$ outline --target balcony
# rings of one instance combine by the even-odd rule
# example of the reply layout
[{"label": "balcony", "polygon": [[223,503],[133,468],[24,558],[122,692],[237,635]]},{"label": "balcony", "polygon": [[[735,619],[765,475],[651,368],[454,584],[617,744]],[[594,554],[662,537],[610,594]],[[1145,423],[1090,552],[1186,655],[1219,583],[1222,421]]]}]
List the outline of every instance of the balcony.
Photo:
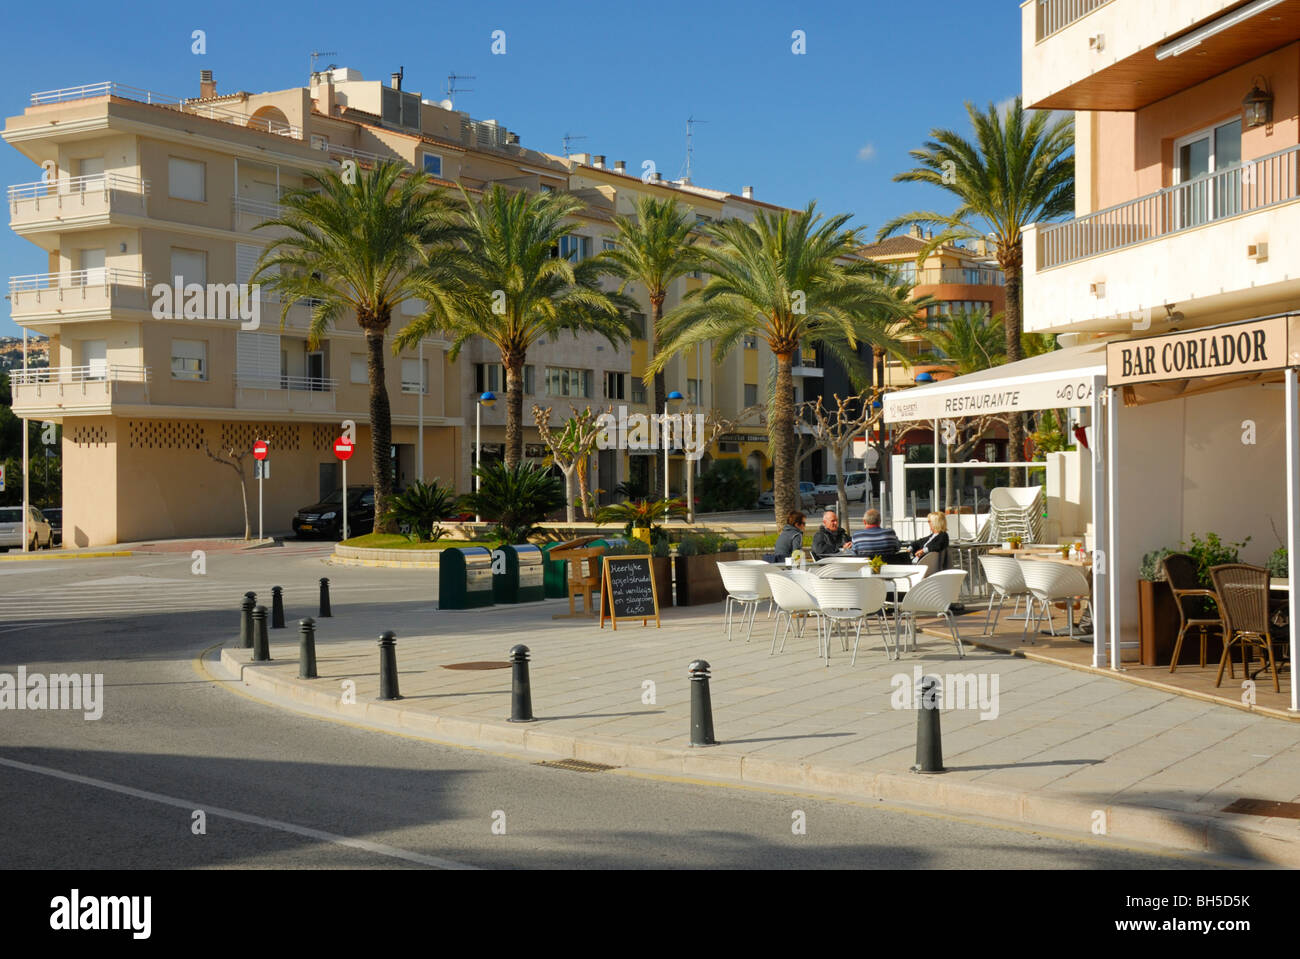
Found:
[{"label": "balcony", "polygon": [[115,309],[144,310],[148,308],[149,274],[112,268],[98,268],[77,271],[16,276],[10,279],[10,299],[13,319],[46,317],[53,319],[84,314],[103,313]]},{"label": "balcony", "polygon": [[[281,204],[263,201],[237,196],[231,196],[232,218],[232,229],[236,231],[253,231],[262,222],[279,217],[285,211]],[[266,239],[272,239],[268,232]],[[262,233],[268,231],[256,231]]]},{"label": "balcony", "polygon": [[1005,286],[1005,275],[1001,270],[990,268],[930,268],[917,270],[912,281],[915,286],[954,285]]},{"label": "balcony", "polygon": [[31,94],[31,105],[38,106],[104,97],[137,101],[260,131],[301,140],[303,135],[300,127],[265,117],[251,116],[219,105],[177,98],[111,81],[96,83],[35,93]]},{"label": "balcony", "polygon": [[263,374],[235,372],[235,405],[236,409],[299,412],[331,412],[335,410],[337,381],[331,378],[286,376],[268,376]]},{"label": "balcony", "polygon": [[1041,41],[1061,31],[1111,0],[1038,0],[1035,6],[1036,12],[1036,41]]},{"label": "balcony", "polygon": [[793,377],[814,377],[821,378],[824,374],[823,369],[817,365],[818,360],[815,352],[810,350],[800,350],[793,359],[792,372]]},{"label": "balcony", "polygon": [[[1288,239],[1300,229],[1300,145],[1064,223],[1034,226],[1025,232],[1025,310],[1027,329],[1121,316],[1145,322],[1148,309],[1163,317],[1166,302],[1186,313],[1191,301],[1213,298],[1218,310],[1230,310],[1236,300],[1250,299],[1262,303],[1286,294],[1285,284],[1299,285],[1285,251]],[[1271,258],[1268,251],[1270,239],[1275,249]]]},{"label": "balcony", "polygon": [[115,404],[139,405],[147,403],[150,370],[146,367],[99,363],[86,366],[10,371],[14,411],[21,416],[54,416],[70,413],[90,414],[111,412]]},{"label": "balcony", "polygon": [[64,230],[74,226],[102,226],[112,213],[140,216],[146,216],[150,184],[148,180],[112,173],[35,182],[9,186],[8,191],[12,229],[17,230],[45,225]]}]

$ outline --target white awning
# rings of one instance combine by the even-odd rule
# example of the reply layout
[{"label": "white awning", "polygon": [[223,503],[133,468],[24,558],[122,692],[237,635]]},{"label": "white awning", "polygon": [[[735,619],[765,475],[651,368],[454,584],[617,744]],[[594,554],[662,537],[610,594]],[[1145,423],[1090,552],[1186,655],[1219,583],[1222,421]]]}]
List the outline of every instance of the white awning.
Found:
[{"label": "white awning", "polygon": [[884,421],[890,423],[1091,405],[1095,386],[1106,374],[1106,348],[1103,342],[1058,350],[1012,363],[924,386],[889,393],[884,396]]}]

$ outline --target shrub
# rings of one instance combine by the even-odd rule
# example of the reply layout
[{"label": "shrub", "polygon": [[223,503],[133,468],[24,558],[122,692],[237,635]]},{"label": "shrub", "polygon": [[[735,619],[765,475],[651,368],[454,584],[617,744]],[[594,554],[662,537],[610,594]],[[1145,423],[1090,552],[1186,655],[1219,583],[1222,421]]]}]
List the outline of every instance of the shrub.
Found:
[{"label": "shrub", "polygon": [[738,547],[736,540],[728,539],[717,533],[705,530],[685,535],[678,545],[678,556],[703,556],[736,551]]},{"label": "shrub", "polygon": [[702,512],[714,512],[750,509],[757,500],[759,491],[750,470],[738,459],[720,459],[699,476],[700,507]]},{"label": "shrub", "polygon": [[1148,552],[1143,555],[1139,569],[1139,579],[1151,582],[1160,582],[1164,580],[1163,569],[1161,565],[1163,558],[1176,551],[1166,548],[1161,548]]},{"label": "shrub", "polygon": [[1192,545],[1185,550],[1196,562],[1201,585],[1205,588],[1212,588],[1212,582],[1208,572],[1213,566],[1239,562],[1239,550],[1249,542],[1250,538],[1238,543],[1224,543],[1216,533],[1210,532],[1203,541],[1194,532],[1191,536]]},{"label": "shrub", "polygon": [[1267,562],[1267,566],[1271,576],[1284,578],[1289,575],[1288,560],[1288,549],[1284,546],[1275,550],[1270,556]]},{"label": "shrub", "polygon": [[529,537],[540,531],[539,524],[547,515],[567,505],[563,484],[544,469],[522,460],[512,469],[501,462],[494,462],[473,470],[480,483],[479,490],[462,498],[462,507],[496,523],[493,531],[504,543],[512,545],[527,542]]},{"label": "shrub", "polygon": [[410,527],[409,538],[416,542],[422,542],[427,539],[437,542],[445,533],[439,522],[456,514],[456,496],[452,489],[441,485],[437,477],[429,485],[417,480],[405,491],[391,500],[390,505],[383,518],[385,522],[392,522]]}]

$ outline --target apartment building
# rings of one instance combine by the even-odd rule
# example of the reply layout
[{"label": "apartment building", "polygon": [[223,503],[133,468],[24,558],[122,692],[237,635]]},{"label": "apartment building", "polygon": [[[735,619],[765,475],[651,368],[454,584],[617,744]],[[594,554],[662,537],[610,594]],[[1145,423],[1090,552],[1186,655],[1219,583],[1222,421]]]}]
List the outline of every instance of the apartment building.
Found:
[{"label": "apartment building", "polygon": [[[753,201],[680,183],[648,183],[587,163],[526,149],[508,129],[403,89],[401,76],[370,82],[350,68],[314,74],[309,86],[265,93],[218,93],[215,79],[204,70],[196,98],[177,99],[112,82],[33,94],[22,115],[7,119],[4,137],[40,170],[39,180],[9,187],[10,227],[41,249],[44,270],[10,278],[14,322],[50,338],[51,368],[14,374],[14,410],[22,417],[63,422],[66,536],[73,545],[95,545],[157,537],[240,533],[243,527],[242,495],[234,473],[205,456],[205,449],[246,448],[255,437],[269,440],[272,452],[265,507],[269,529],[284,529],[293,510],[341,483],[331,443],[348,419],[358,424],[354,465],[371,463],[364,340],[356,326],[344,320],[313,350],[306,341],[310,304],[291,304],[282,329],[278,299],[169,311],[159,293],[174,286],[244,284],[273,230],[253,228],[279,211],[278,198],[325,164],[399,159],[448,188],[462,187],[472,195],[495,183],[536,191],[573,190],[588,203],[561,255],[587,257],[610,242],[613,214],[631,210],[637,189],[670,193],[698,208],[700,218],[743,214]],[[449,343],[430,337],[416,349],[388,359],[393,469],[400,487],[423,475],[467,489],[479,435],[487,458],[504,442],[504,407],[475,410],[480,392],[503,390],[499,356],[483,342],[470,344],[454,364],[448,358]],[[530,352],[525,401],[526,455],[546,455],[529,413],[535,401],[559,424],[573,405],[640,404],[646,341],[618,349],[600,340],[563,336]],[[701,407],[739,408],[764,381],[757,348],[753,360],[736,359],[737,385],[723,385],[705,356],[685,357],[669,371],[669,383]],[[592,486],[607,491],[646,468],[624,454],[602,454]],[[394,331],[421,309],[416,302],[394,321]]]}]

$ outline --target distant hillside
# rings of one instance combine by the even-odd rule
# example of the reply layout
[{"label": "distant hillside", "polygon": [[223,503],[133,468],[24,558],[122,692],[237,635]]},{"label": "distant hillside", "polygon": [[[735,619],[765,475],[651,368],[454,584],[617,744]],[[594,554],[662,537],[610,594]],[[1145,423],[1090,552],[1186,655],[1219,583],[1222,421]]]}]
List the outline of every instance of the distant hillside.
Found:
[{"label": "distant hillside", "polygon": [[[21,369],[23,365],[23,342],[21,337],[0,337],[0,369]],[[27,364],[29,368],[49,367],[49,343],[47,338],[29,337],[27,349]]]}]

